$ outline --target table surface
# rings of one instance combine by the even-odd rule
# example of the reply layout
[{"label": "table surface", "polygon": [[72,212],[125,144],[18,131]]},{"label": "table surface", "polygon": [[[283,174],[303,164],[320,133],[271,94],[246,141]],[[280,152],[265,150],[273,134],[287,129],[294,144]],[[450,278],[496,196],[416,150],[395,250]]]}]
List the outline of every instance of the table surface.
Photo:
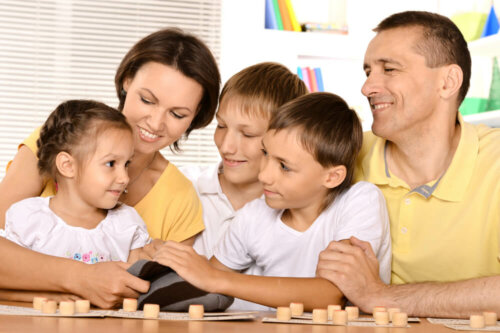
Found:
[{"label": "table surface", "polygon": [[[198,321],[175,321],[108,318],[63,318],[45,317],[11,316],[0,315],[0,333],[7,332],[23,333],[28,332],[49,332],[72,333],[85,332],[98,333],[102,332],[111,333],[143,332],[147,333],[166,332],[172,333],[181,332],[195,333],[216,332],[230,332],[247,333],[251,332],[300,333],[306,332],[319,333],[335,332],[340,333],[428,333],[449,333],[454,331],[444,326],[431,324],[426,319],[422,319],[420,323],[411,323],[409,328],[365,327],[351,327],[316,325],[286,324],[262,323],[261,317],[274,317],[274,313],[257,313],[257,318],[252,321],[230,321],[220,322]],[[7,302],[0,302],[0,304],[23,306],[30,305],[25,303]]]}]

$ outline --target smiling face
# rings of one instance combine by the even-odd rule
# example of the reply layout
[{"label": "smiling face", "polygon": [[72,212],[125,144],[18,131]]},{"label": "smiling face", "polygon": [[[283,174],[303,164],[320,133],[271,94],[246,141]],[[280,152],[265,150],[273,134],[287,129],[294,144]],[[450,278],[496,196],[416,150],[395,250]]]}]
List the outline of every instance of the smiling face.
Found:
[{"label": "smiling face", "polygon": [[427,67],[425,57],[417,53],[415,45],[422,36],[422,29],[417,27],[405,27],[386,30],[379,32],[369,45],[365,54],[364,67],[367,78],[362,88],[362,92],[368,99],[373,115],[372,131],[378,136],[395,141],[403,135],[412,131],[418,132],[425,129],[432,121],[433,113],[439,100],[440,69]]},{"label": "smiling face", "polygon": [[256,112],[252,114],[242,111],[238,102],[233,101],[223,103],[216,114],[217,126],[214,135],[214,140],[222,160],[223,173],[221,175],[225,180],[236,185],[258,183],[258,175],[262,156],[261,149],[261,141],[268,125],[268,119]]},{"label": "smiling face", "polygon": [[328,170],[320,165],[308,151],[304,149],[299,139],[299,133],[297,129],[284,129],[279,131],[269,130],[262,139],[262,150],[264,157],[261,163],[261,170],[259,174],[259,179],[263,185],[266,203],[272,208],[279,209],[304,210],[318,212],[328,192],[328,187],[325,186],[325,181],[328,177]]},{"label": "smiling face", "polygon": [[142,66],[137,72],[134,78],[125,80],[124,89],[127,93],[123,109],[123,113],[134,130],[134,146],[137,153],[150,154],[168,146],[179,140],[186,131],[195,116],[203,94],[203,87],[194,80],[185,76],[179,71],[169,66],[154,62],[149,62]]},{"label": "smiling face", "polygon": [[78,196],[82,202],[90,207],[105,209],[110,209],[116,206],[119,198],[129,182],[128,171],[127,169],[134,152],[132,135],[129,130],[111,128],[103,131],[98,135],[95,152],[78,164],[79,171],[77,176],[76,189]]}]

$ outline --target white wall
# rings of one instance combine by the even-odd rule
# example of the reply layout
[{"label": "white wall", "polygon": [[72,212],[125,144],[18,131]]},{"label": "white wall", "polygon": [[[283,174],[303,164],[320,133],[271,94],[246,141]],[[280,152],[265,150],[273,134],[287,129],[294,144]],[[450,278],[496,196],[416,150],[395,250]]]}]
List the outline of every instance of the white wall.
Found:
[{"label": "white wall", "polygon": [[[386,1],[366,0],[346,0],[346,13],[349,32],[348,37],[309,33],[297,33],[264,29],[265,0],[222,0],[221,72],[224,83],[231,75],[247,66],[264,61],[276,61],[282,63],[295,73],[297,66],[322,67],[326,90],[340,95],[353,107],[357,110],[363,120],[363,127],[368,130],[371,125],[371,113],[365,100],[360,91],[365,78],[362,68],[362,61],[367,44],[375,34],[371,30],[384,18],[394,13],[407,10],[423,10],[435,12],[450,16],[457,12],[470,10],[487,11],[491,2],[484,0],[390,0]],[[310,16],[317,12],[324,12],[325,2],[330,0],[291,0],[296,10]]]}]

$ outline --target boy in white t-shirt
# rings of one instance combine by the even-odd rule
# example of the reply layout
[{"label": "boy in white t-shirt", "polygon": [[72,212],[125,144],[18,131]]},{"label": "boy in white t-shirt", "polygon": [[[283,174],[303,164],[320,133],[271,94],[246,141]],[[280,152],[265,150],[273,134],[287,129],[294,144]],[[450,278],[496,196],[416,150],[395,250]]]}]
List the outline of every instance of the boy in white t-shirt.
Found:
[{"label": "boy in white t-shirt", "polygon": [[[262,140],[263,159],[259,179],[263,184],[265,200],[259,199],[252,202],[239,211],[209,263],[190,248],[174,242],[168,242],[156,253],[155,260],[172,268],[187,281],[204,290],[229,295],[273,307],[287,305],[291,302],[302,302],[307,310],[343,302],[343,295],[336,286],[320,278],[315,278],[315,270],[319,253],[333,240],[348,242],[352,236],[371,242],[380,263],[380,276],[386,283],[390,279],[390,238],[387,212],[382,194],[374,185],[363,182],[351,186],[355,160],[362,144],[362,130],[358,117],[339,96],[327,93],[315,93],[302,96],[280,107],[271,120],[269,128]],[[262,276],[252,276],[236,273],[253,264],[260,268]]]}]

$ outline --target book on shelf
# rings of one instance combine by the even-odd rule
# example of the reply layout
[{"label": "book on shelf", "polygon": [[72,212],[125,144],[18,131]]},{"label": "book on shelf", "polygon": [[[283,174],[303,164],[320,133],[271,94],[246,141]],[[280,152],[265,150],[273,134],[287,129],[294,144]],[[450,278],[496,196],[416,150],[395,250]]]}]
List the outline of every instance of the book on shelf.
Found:
[{"label": "book on shelf", "polygon": [[293,7],[290,0],[266,0],[265,9],[266,7],[265,16],[265,29],[271,29],[293,31],[301,31],[301,27],[297,20]]},{"label": "book on shelf", "polygon": [[297,67],[297,74],[299,78],[303,80],[309,92],[321,92],[325,91],[324,86],[322,74],[320,68],[302,67]]},{"label": "book on shelf", "polygon": [[266,0],[265,7],[265,28],[268,29],[278,29],[278,27],[274,10],[273,1],[271,0]]}]

